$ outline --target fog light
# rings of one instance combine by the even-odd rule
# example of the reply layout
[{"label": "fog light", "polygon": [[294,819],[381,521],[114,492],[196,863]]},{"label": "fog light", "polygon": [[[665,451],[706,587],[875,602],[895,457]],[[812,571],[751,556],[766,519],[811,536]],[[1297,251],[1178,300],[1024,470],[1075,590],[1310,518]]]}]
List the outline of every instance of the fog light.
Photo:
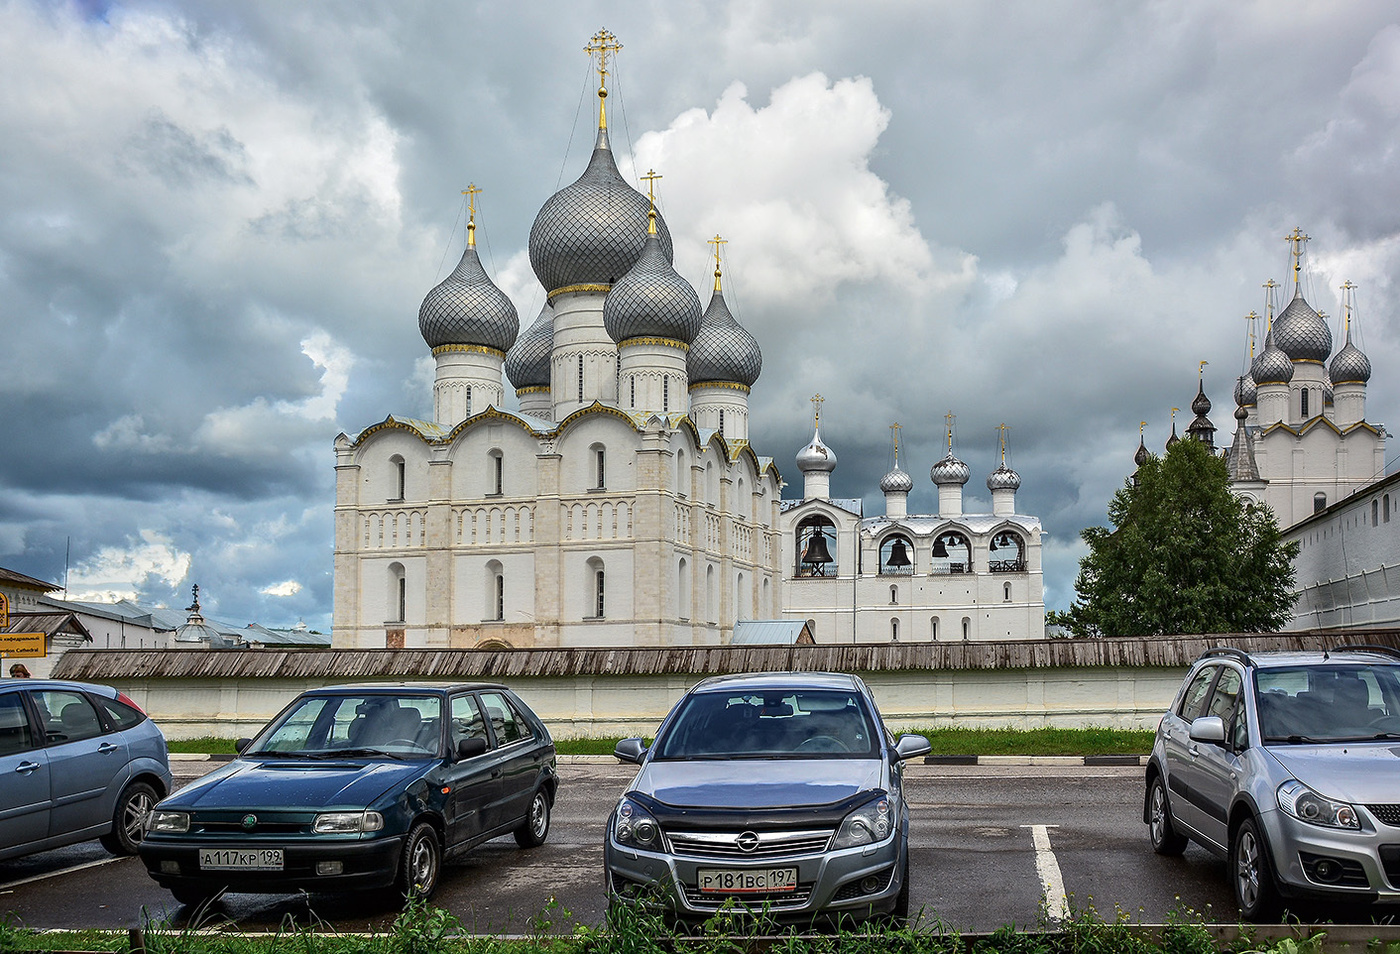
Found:
[{"label": "fog light", "polygon": [[343,862],[339,861],[318,861],[315,866],[316,875],[322,876],[339,875],[343,873]]},{"label": "fog light", "polygon": [[1330,883],[1339,879],[1342,873],[1342,866],[1332,859],[1324,858],[1317,861],[1314,868],[1314,875],[1317,880],[1326,883]]},{"label": "fog light", "polygon": [[166,859],[160,862],[160,871],[164,874],[180,874],[180,867],[178,861]]},{"label": "fog light", "polygon": [[862,893],[867,894],[875,893],[883,887],[884,883],[884,879],[877,875],[870,875],[861,880],[860,887]]}]

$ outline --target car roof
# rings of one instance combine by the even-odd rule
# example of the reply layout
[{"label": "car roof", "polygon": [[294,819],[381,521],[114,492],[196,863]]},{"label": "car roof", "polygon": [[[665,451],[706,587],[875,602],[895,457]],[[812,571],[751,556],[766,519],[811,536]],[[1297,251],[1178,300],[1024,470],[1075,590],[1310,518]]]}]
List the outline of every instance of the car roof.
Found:
[{"label": "car roof", "polygon": [[860,679],[854,675],[828,672],[794,672],[781,671],[723,675],[710,677],[695,685],[691,691],[697,692],[784,689],[826,689],[860,691],[865,687]]},{"label": "car roof", "polygon": [[461,691],[490,690],[509,690],[505,685],[481,682],[423,681],[405,681],[390,683],[379,682],[375,683],[342,684],[320,687],[306,691],[307,693],[326,694],[352,692],[360,694],[379,694],[428,693],[437,694]]},{"label": "car roof", "polygon": [[24,689],[65,689],[95,692],[106,697],[115,698],[118,693],[113,687],[97,684],[73,681],[38,678],[10,678],[0,681],[0,691],[16,691]]},{"label": "car roof", "polygon": [[1282,668],[1287,667],[1329,665],[1343,663],[1382,665],[1400,665],[1400,650],[1392,650],[1381,647],[1339,647],[1327,651],[1283,650],[1264,650],[1245,653],[1220,649],[1208,651],[1197,660],[1235,658],[1241,662],[1246,662],[1258,668]]}]

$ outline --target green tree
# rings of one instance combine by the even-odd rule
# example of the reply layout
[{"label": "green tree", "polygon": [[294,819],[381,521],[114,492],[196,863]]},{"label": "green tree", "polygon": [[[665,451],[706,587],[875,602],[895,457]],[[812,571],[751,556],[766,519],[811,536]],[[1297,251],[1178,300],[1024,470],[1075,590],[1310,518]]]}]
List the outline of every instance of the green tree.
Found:
[{"label": "green tree", "polygon": [[1272,511],[1265,505],[1244,503],[1229,490],[1227,464],[1200,442],[1188,439],[1175,443],[1163,457],[1151,456],[1112,498],[1107,515],[1115,528],[1091,527],[1081,533],[1091,552],[1081,560],[1076,586],[1078,599],[1066,613],[1053,613],[1050,620],[1063,625],[1076,636],[1117,636],[1274,631],[1288,619],[1294,602],[1292,561],[1298,550],[1297,543],[1284,543]]}]

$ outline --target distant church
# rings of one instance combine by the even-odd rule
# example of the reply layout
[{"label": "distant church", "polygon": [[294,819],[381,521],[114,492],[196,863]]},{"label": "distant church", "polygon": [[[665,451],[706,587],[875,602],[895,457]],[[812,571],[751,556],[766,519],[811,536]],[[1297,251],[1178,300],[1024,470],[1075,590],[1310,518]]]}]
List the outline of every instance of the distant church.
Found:
[{"label": "distant church", "polygon": [[[392,415],[354,436],[337,436],[333,645],[338,648],[413,647],[490,648],[721,645],[732,641],[736,621],[790,619],[814,622],[803,630],[822,644],[855,637],[863,641],[996,638],[1043,635],[1038,520],[1013,514],[1018,475],[1002,466],[993,474],[994,515],[963,516],[960,503],[968,468],[950,454],[940,466],[940,517],[906,517],[902,503],[912,484],[899,467],[885,478],[887,517],[862,519],[858,502],[828,500],[819,438],[797,456],[808,490],[802,501],[783,501],[780,470],[749,445],[749,396],[763,366],[759,345],[727,307],[722,288],[721,238],[715,236],[714,284],[708,306],[672,266],[672,239],[654,201],[621,178],[611,149],[606,109],[608,60],[621,46],[602,31],[586,47],[599,68],[598,125],[594,149],[583,175],[543,204],[529,234],[529,260],[547,295],[542,311],[522,335],[515,307],[485,272],[476,251],[474,189],[470,189],[467,246],[455,271],[428,293],[419,309],[419,329],[436,362],[431,422]],[[815,532],[832,547],[826,564],[810,559]],[[504,410],[506,378],[519,400],[519,413]]]}]

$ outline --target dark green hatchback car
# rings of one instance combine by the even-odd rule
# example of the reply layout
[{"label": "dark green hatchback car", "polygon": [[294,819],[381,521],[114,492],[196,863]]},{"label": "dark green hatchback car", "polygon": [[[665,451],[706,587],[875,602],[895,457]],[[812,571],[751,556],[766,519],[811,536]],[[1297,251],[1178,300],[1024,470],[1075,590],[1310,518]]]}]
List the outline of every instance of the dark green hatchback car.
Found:
[{"label": "dark green hatchback car", "polygon": [[438,884],[443,863],[492,838],[512,833],[522,847],[539,846],[546,838],[558,782],[555,747],[546,726],[505,686],[482,684],[379,684],[319,688],[301,694],[254,739],[241,741],[239,758],[165,799],[152,810],[139,851],[150,875],[184,904],[195,905],[222,891],[259,893],[375,889],[430,896]]}]

